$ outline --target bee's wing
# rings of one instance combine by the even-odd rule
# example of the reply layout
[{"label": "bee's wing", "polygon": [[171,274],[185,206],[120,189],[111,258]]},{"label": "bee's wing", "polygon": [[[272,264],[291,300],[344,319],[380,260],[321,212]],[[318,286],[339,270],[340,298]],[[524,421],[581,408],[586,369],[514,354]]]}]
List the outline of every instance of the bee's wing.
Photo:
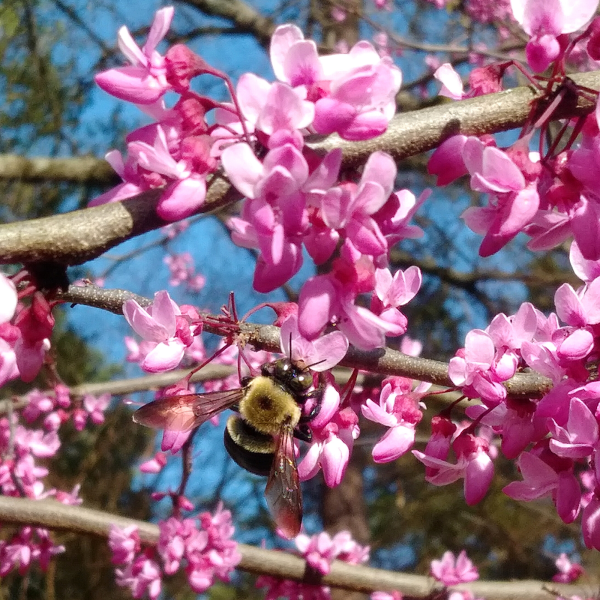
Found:
[{"label": "bee's wing", "polygon": [[200,425],[241,400],[244,394],[244,388],[220,391],[198,394],[178,395],[161,398],[148,403],[137,410],[133,415],[133,421],[152,428],[180,431],[188,431]]},{"label": "bee's wing", "polygon": [[297,467],[295,457],[293,437],[294,430],[289,422],[283,422],[276,447],[274,460],[265,490],[267,504],[277,526],[288,539],[294,538],[300,531],[302,520],[302,497]]}]

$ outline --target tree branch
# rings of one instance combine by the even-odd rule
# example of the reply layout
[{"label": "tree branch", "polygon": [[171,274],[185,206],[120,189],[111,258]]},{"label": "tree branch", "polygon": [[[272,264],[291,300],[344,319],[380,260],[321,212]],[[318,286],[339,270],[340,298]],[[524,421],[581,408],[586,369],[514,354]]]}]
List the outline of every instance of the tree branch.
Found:
[{"label": "tree branch", "polygon": [[[45,218],[0,225],[0,263],[27,263],[43,261],[67,265],[77,265],[97,257],[107,250],[126,240],[166,224],[156,214],[156,205],[161,190],[153,190],[131,199]],[[530,102],[539,96],[530,88],[520,87],[507,91],[397,115],[392,121],[386,133],[371,140],[360,142],[347,142],[335,135],[317,140],[316,135],[308,145],[322,153],[340,147],[344,155],[344,167],[359,166],[373,151],[382,150],[390,153],[397,162],[436,147],[445,139],[456,134],[479,135],[504,131],[523,125],[531,110]],[[199,212],[206,213],[236,201],[240,197],[223,178],[214,177],[211,183],[205,203]],[[595,107],[587,98],[578,97],[576,105],[556,112],[554,119],[588,113]],[[600,89],[600,72],[573,75],[573,81],[589,88]]]},{"label": "tree branch", "polygon": [[259,44],[265,48],[269,47],[271,37],[275,28],[274,22],[270,19],[265,17],[248,4],[239,0],[181,0],[183,3],[193,7],[203,12],[208,15],[222,18],[231,21],[233,25],[239,32],[244,32],[253,35]]},{"label": "tree branch", "polygon": [[[408,356],[398,351],[386,348],[369,351],[360,350],[351,346],[340,365],[386,375],[402,376],[421,381],[426,381],[445,387],[454,388],[449,376],[447,363],[424,358]],[[102,289],[91,285],[83,287],[71,285],[67,291],[57,293],[56,298],[64,302],[97,307],[118,314],[122,314],[122,304],[128,293],[121,290]],[[532,373],[520,373],[504,383],[510,396],[517,399],[522,398],[539,397],[551,389],[552,383],[548,378]],[[259,325],[242,322],[239,326],[244,339],[255,348],[275,352],[281,352],[279,327],[269,325]],[[220,330],[205,324],[204,331],[220,335],[224,333]],[[147,306],[152,302],[137,295],[138,302],[143,306]]]},{"label": "tree branch", "polygon": [[[411,574],[394,572],[336,561],[332,564],[330,573],[319,578],[309,569],[303,559],[285,552],[262,549],[239,543],[238,548],[243,558],[237,568],[248,572],[367,593],[374,591],[401,591],[405,596],[420,597],[427,596],[439,586],[429,578]],[[137,526],[141,540],[148,545],[156,545],[159,538],[159,530],[157,525],[79,506],[68,506],[52,500],[39,501],[2,496],[0,500],[0,520],[5,524],[28,525],[107,538],[112,524],[122,528],[133,525]],[[484,597],[488,600],[548,600],[550,583],[529,580],[516,582],[485,581],[455,586],[449,589],[470,590],[475,596]],[[582,586],[551,584],[552,589],[564,597],[575,595],[585,596],[589,591]]]},{"label": "tree branch", "polygon": [[92,183],[100,185],[116,185],[122,181],[106,160],[90,156],[70,158],[25,157],[15,154],[0,154],[0,179],[13,180],[18,180],[23,183],[34,183],[52,181],[75,183]]}]

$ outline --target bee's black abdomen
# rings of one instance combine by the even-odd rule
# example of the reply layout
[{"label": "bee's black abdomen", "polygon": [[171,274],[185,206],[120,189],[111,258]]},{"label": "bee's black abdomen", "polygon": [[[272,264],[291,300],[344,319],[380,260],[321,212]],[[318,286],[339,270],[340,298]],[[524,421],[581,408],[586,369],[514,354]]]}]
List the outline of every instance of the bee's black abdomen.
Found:
[{"label": "bee's black abdomen", "polygon": [[256,475],[265,476],[269,475],[274,458],[275,443],[272,436],[259,433],[242,419],[236,416],[230,416],[224,431],[224,445],[231,458],[242,468]]}]

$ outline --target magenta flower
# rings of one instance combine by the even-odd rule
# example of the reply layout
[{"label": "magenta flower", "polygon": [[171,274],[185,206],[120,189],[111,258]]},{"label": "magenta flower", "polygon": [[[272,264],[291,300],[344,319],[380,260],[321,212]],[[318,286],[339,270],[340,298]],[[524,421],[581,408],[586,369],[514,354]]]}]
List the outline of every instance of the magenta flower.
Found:
[{"label": "magenta flower", "polygon": [[581,400],[574,398],[570,403],[568,420],[565,427],[559,426],[554,419],[549,419],[548,428],[553,436],[549,443],[549,449],[558,456],[575,459],[590,457],[599,440],[599,432],[598,423],[595,416],[587,406]]},{"label": "magenta flower", "polygon": [[422,382],[413,390],[411,390],[412,381],[404,378],[391,378],[384,381],[378,404],[369,399],[361,408],[364,417],[370,420],[389,427],[389,429],[375,445],[372,451],[373,458],[376,463],[383,463],[395,460],[410,449],[414,443],[416,427],[423,417],[422,412],[419,408],[419,400],[432,384]]},{"label": "magenta flower", "polygon": [[369,42],[360,42],[353,47],[348,54],[334,54],[322,57],[318,56],[316,45],[312,40],[305,40],[302,31],[294,25],[284,25],[277,28],[272,37],[270,52],[271,60],[276,77],[295,88],[302,87],[307,98],[315,103],[315,117],[313,126],[318,133],[338,132],[342,138],[353,140],[369,139],[384,132],[395,111],[395,96],[401,84],[401,72],[388,57],[381,57]]},{"label": "magenta flower", "polygon": [[528,184],[519,168],[506,153],[495,147],[487,146],[477,138],[469,137],[465,141],[462,151],[462,155],[465,165],[471,176],[471,186],[473,190],[490,194],[489,203],[487,207],[469,207],[461,216],[469,228],[477,233],[485,235],[478,253],[484,257],[492,255],[504,246],[529,224],[538,211],[540,201],[535,182]]},{"label": "magenta flower", "polygon": [[450,360],[448,372],[453,383],[462,388],[464,393],[472,397],[481,397],[484,402],[494,405],[504,400],[506,396],[506,389],[500,384],[500,379],[494,369],[495,355],[495,348],[491,336],[482,330],[476,329],[469,332],[466,337],[464,350],[457,352],[457,355]]},{"label": "magenta flower", "polygon": [[587,284],[600,276],[600,260],[589,260],[584,257],[579,247],[578,243],[574,240],[571,244],[569,257],[572,268],[576,275]]},{"label": "magenta flower", "polygon": [[117,565],[133,562],[135,555],[140,549],[140,540],[137,526],[133,525],[123,528],[121,528],[115,525],[111,525],[108,541],[109,547],[112,553],[112,563]]},{"label": "magenta flower", "polygon": [[0,274],[0,324],[9,322],[13,318],[17,305],[18,300],[15,285],[11,280],[1,273]]},{"label": "magenta flower", "polygon": [[492,479],[494,470],[493,463],[488,453],[489,444],[485,439],[462,432],[454,441],[452,445],[458,461],[454,464],[415,450],[411,451],[425,466],[431,468],[430,474],[426,476],[426,480],[434,485],[446,485],[464,477],[464,493],[467,504],[472,505],[481,501],[487,492]]},{"label": "magenta flower", "polygon": [[138,104],[151,104],[157,101],[171,87],[166,78],[166,66],[165,59],[156,51],[156,47],[165,36],[170,26],[174,12],[174,7],[166,7],[156,12],[146,43],[141,50],[125,26],[121,27],[118,34],[118,43],[120,49],[132,65],[108,70],[95,75],[95,81],[103,90],[120,99]]},{"label": "magenta flower", "polygon": [[348,349],[349,344],[347,339],[341,331],[334,331],[311,341],[301,335],[298,328],[298,320],[296,315],[292,314],[282,323],[280,331],[280,345],[283,353],[293,360],[302,362],[316,372],[321,372],[331,369],[343,359]]},{"label": "magenta flower", "polygon": [[296,546],[311,567],[323,575],[328,575],[331,563],[336,559],[355,564],[359,564],[368,560],[369,552],[369,547],[363,547],[356,543],[348,531],[340,531],[332,537],[325,531],[310,537],[302,533],[294,539]]},{"label": "magenta flower", "polygon": [[162,583],[162,576],[158,563],[142,554],[134,559],[133,563],[127,564],[124,569],[115,569],[117,585],[130,588],[133,598],[138,599],[142,598],[147,592],[150,600],[156,600],[160,594]]},{"label": "magenta flower", "polygon": [[577,516],[580,506],[581,491],[577,480],[572,473],[572,469],[556,470],[541,458],[530,452],[523,452],[518,460],[518,466],[524,481],[512,482],[503,488],[504,493],[515,500],[529,501],[551,495],[555,504],[559,517],[566,523],[572,522]]},{"label": "magenta flower", "polygon": [[245,73],[240,78],[236,89],[241,110],[252,130],[257,129],[270,137],[279,132],[292,132],[304,129],[312,123],[314,118],[314,104],[304,99],[299,91],[294,89],[283,83],[276,82],[271,84],[251,73]]},{"label": "magenta flower", "polygon": [[185,348],[191,344],[193,335],[189,324],[178,307],[171,299],[166,291],[156,292],[153,304],[146,309],[141,307],[135,300],[127,300],[123,306],[123,314],[136,333],[153,345],[152,349],[146,354],[141,363],[142,369],[148,372],[159,372],[171,370],[177,367],[183,357]]},{"label": "magenta flower", "polygon": [[474,581],[479,578],[478,570],[467,556],[466,551],[462,550],[456,559],[453,553],[449,551],[445,552],[441,560],[433,560],[431,563],[431,575],[446,586],[453,586],[462,583],[466,583]]},{"label": "magenta flower", "polygon": [[526,48],[527,61],[532,69],[538,73],[543,71],[559,56],[561,48],[557,37],[562,34],[574,32],[583,27],[594,15],[598,4],[598,0],[552,0],[541,2],[534,0],[511,0],[511,6],[514,18],[531,37]]},{"label": "magenta flower", "polygon": [[162,452],[157,452],[152,459],[146,461],[140,464],[139,469],[141,472],[146,473],[157,474],[163,469],[167,462],[167,456]]},{"label": "magenta flower", "polygon": [[445,63],[438,67],[432,76],[443,84],[439,94],[440,96],[444,96],[456,100],[461,100],[464,96],[463,83],[460,75],[450,63]]},{"label": "magenta flower", "polygon": [[360,253],[378,256],[387,252],[388,244],[373,216],[384,206],[392,192],[397,171],[395,163],[389,155],[383,152],[375,152],[368,158],[359,185],[343,184],[326,192],[320,203],[323,220],[328,227],[338,230],[344,229],[347,237]]},{"label": "magenta flower", "polygon": [[555,562],[558,571],[559,572],[552,577],[552,581],[562,583],[572,583],[578,579],[584,572],[583,568],[580,564],[571,562],[567,555],[565,553],[561,553]]},{"label": "magenta flower", "polygon": [[[322,469],[325,482],[329,487],[335,487],[341,482],[347,466],[354,441],[359,436],[358,417],[351,408],[347,407],[336,413],[332,419],[320,428],[315,425],[316,419],[323,420],[320,414],[311,424],[313,439],[306,454],[298,465],[298,473],[302,481],[312,478]],[[337,396],[337,403],[339,407],[339,395],[331,385],[327,389],[333,398],[334,391]],[[326,400],[327,404],[336,405],[335,399],[331,401]]]},{"label": "magenta flower", "polygon": [[588,325],[600,323],[600,278],[598,278],[576,291],[568,284],[564,284],[559,287],[555,294],[554,300],[558,317],[564,322],[574,327],[584,327]]}]

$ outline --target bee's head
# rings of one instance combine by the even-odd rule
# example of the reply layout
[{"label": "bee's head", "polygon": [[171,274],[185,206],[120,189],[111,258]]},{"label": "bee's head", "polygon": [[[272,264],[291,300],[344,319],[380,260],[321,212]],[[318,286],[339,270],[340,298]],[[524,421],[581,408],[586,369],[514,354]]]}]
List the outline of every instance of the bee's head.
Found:
[{"label": "bee's head", "polygon": [[305,395],[313,383],[313,378],[307,368],[300,364],[288,358],[283,358],[267,364],[263,365],[262,370],[263,375],[274,378],[280,383],[289,389],[292,394],[299,395]]}]

